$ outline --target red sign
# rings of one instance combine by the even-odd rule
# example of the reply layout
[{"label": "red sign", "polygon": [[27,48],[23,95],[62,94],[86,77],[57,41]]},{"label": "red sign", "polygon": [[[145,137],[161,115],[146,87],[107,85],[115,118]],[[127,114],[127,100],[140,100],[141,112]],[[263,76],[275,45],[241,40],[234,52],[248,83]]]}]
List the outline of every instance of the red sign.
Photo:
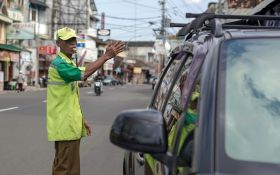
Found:
[{"label": "red sign", "polygon": [[39,46],[38,49],[38,53],[44,55],[52,55],[56,54],[56,46]]},{"label": "red sign", "polygon": [[19,55],[20,54],[11,52],[9,53],[10,55],[11,62],[19,62]]}]

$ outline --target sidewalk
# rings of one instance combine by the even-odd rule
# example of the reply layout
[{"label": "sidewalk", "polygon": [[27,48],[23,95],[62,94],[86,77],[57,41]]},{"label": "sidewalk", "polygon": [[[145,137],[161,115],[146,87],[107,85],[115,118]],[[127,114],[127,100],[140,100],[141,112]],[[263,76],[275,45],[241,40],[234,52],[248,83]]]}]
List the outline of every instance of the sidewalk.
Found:
[{"label": "sidewalk", "polygon": [[[22,92],[35,91],[42,91],[47,89],[48,88],[43,88],[31,86],[27,86],[25,90]],[[2,94],[13,93],[17,93],[17,91],[15,90],[3,90],[5,91],[0,91],[0,96]]]},{"label": "sidewalk", "polygon": [[43,88],[32,86],[27,86],[25,90],[26,91],[36,91],[45,90],[48,88]]}]

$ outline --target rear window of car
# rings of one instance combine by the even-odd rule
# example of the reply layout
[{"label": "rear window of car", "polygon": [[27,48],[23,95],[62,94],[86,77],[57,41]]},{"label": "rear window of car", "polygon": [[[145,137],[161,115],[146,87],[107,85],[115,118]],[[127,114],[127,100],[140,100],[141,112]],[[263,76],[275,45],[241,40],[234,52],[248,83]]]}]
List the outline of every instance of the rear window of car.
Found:
[{"label": "rear window of car", "polygon": [[223,111],[224,123],[224,141],[226,155],[233,159],[248,161],[274,163],[280,163],[280,83],[279,79],[280,75],[280,39],[276,38],[266,39],[238,39],[225,41],[222,47],[224,54],[222,60],[223,71],[224,75],[224,107]]}]

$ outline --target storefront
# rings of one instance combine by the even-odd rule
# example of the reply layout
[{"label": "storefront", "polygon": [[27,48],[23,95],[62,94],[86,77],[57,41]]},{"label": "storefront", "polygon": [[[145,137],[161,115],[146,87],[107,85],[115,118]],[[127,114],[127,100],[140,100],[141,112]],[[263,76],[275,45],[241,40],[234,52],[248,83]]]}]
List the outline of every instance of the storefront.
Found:
[{"label": "storefront", "polygon": [[14,45],[2,44],[0,44],[0,71],[3,72],[4,89],[10,89],[9,85],[11,82],[15,82],[17,77],[19,73],[20,67],[20,52],[23,51],[22,49]]},{"label": "storefront", "polygon": [[55,57],[56,53],[56,46],[52,45],[46,45],[38,47],[39,63],[39,77],[46,77],[47,75],[49,66],[51,62]]},{"label": "storefront", "polygon": [[1,71],[3,72],[4,88],[5,89],[9,89],[9,83],[13,81],[15,82],[19,71],[19,52],[3,51],[4,50],[0,51],[0,57]]},{"label": "storefront", "polygon": [[10,68],[10,59],[9,52],[5,51],[0,51],[0,71],[2,71],[4,75],[3,78],[4,82],[5,82],[9,81],[10,73],[9,75],[10,71],[9,72]]}]

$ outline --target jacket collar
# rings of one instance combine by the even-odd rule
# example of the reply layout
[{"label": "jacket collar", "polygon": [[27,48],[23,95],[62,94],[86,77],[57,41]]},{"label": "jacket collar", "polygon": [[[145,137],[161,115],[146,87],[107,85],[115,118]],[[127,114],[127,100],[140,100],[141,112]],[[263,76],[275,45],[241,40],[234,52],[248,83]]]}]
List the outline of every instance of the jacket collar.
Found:
[{"label": "jacket collar", "polygon": [[65,55],[64,53],[60,52],[57,54],[64,60],[68,63],[71,64],[76,65],[75,62]]}]

